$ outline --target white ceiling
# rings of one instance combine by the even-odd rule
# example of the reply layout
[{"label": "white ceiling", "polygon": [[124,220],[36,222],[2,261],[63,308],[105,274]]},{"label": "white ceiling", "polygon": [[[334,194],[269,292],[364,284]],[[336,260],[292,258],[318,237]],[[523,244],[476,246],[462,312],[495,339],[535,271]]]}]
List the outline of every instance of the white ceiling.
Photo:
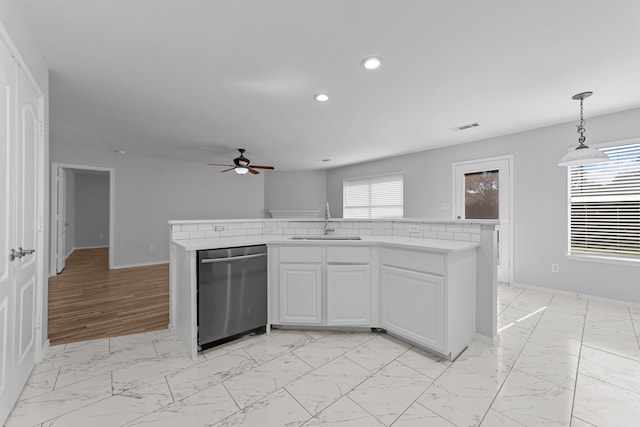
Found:
[{"label": "white ceiling", "polygon": [[[562,0],[524,1],[502,0],[227,0],[19,0],[50,68],[51,138],[103,149],[201,162],[228,163],[242,146],[254,164],[273,164],[277,170],[322,169],[522,131],[578,119],[579,105],[570,96],[588,90],[595,94],[585,102],[585,118],[640,107],[640,0]],[[368,72],[360,66],[363,57],[382,56],[383,68]],[[454,133],[451,128],[477,121],[480,127]],[[328,92],[330,101],[321,105],[312,98],[315,93]]]}]

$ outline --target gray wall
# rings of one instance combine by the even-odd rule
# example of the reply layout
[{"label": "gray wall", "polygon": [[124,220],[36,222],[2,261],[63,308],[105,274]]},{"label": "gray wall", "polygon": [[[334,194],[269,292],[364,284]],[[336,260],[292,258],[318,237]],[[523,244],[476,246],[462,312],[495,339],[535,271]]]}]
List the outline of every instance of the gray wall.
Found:
[{"label": "gray wall", "polygon": [[76,248],[75,239],[75,231],[76,227],[75,214],[75,179],[76,175],[74,169],[65,169],[65,224],[67,224],[65,232],[65,258]]},{"label": "gray wall", "polygon": [[274,171],[265,174],[265,217],[270,217],[269,212],[270,209],[314,209],[323,212],[326,200],[326,175],[325,171],[292,171],[284,172]]},{"label": "gray wall", "polygon": [[[452,162],[512,154],[514,158],[514,237],[514,282],[522,284],[625,301],[640,304],[640,266],[581,261],[567,258],[567,169],[556,165],[568,147],[577,145],[576,122],[559,125],[506,136],[336,169],[327,171],[327,196],[335,216],[340,216],[342,209],[342,181],[346,178],[400,171],[404,171],[405,187],[405,217],[451,217],[451,211],[440,211],[440,202],[452,203]],[[640,108],[628,111],[587,119],[587,144],[594,144],[640,137]],[[560,265],[559,273],[551,273],[550,266],[553,262]]]},{"label": "gray wall", "polygon": [[[222,174],[215,168],[203,164],[132,155],[120,155],[111,151],[88,148],[82,145],[82,141],[68,142],[51,141],[51,161],[55,162],[86,166],[114,168],[114,210],[114,267],[122,267],[152,263],[169,262],[169,227],[167,221],[173,219],[258,218],[263,217],[264,205],[264,174],[240,176],[231,172]],[[157,248],[154,253],[150,248],[151,244]]]},{"label": "gray wall", "polygon": [[75,248],[108,246],[109,242],[109,172],[92,172],[76,171],[75,176]]}]

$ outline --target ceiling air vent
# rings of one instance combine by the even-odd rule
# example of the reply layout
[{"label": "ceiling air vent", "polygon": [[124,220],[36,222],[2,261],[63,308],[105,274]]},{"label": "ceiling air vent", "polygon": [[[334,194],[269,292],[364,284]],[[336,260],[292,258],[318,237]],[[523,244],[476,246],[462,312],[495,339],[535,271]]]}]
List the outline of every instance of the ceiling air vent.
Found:
[{"label": "ceiling air vent", "polygon": [[451,130],[455,132],[469,129],[476,127],[477,127],[480,125],[476,122],[468,124],[467,124],[453,128]]}]

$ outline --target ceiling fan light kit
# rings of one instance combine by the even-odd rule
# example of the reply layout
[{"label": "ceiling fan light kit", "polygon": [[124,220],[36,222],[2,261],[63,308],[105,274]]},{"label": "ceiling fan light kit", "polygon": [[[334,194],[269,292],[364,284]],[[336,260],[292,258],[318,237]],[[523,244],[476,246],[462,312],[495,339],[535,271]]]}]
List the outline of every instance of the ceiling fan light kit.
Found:
[{"label": "ceiling fan light kit", "polygon": [[572,99],[580,101],[580,119],[577,132],[580,136],[578,140],[579,144],[574,150],[570,151],[561,158],[558,164],[560,166],[579,166],[608,161],[609,159],[607,155],[601,151],[587,146],[584,143],[586,139],[584,135],[585,130],[584,126],[585,122],[583,118],[583,100],[593,94],[593,92],[583,92],[573,96]]},{"label": "ceiling fan light kit", "polygon": [[251,165],[250,160],[244,156],[245,149],[238,149],[241,155],[233,160],[234,165],[224,164],[208,164],[211,166],[224,166],[228,168],[220,171],[221,172],[227,172],[233,170],[240,175],[244,175],[250,173],[255,175],[261,173],[256,169],[272,170],[276,169],[272,166]]},{"label": "ceiling fan light kit", "polygon": [[249,169],[244,167],[235,167],[234,170],[237,174],[242,175],[243,175],[249,172]]}]

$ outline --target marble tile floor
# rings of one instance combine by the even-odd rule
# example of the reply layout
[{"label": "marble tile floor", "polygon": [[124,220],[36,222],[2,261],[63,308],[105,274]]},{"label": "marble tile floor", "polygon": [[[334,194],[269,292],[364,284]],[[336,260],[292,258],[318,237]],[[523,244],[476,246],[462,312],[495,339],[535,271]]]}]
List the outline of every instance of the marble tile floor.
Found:
[{"label": "marble tile floor", "polygon": [[258,426],[262,427],[299,426],[491,426],[633,426],[640,421],[640,309],[536,290],[499,286],[499,325],[501,344],[495,347],[477,340],[453,364],[384,334],[277,330],[269,334],[244,338],[202,353],[196,362],[188,358],[177,338],[167,330],[51,347],[43,360],[36,366],[6,426],[44,427],[79,426]]}]

